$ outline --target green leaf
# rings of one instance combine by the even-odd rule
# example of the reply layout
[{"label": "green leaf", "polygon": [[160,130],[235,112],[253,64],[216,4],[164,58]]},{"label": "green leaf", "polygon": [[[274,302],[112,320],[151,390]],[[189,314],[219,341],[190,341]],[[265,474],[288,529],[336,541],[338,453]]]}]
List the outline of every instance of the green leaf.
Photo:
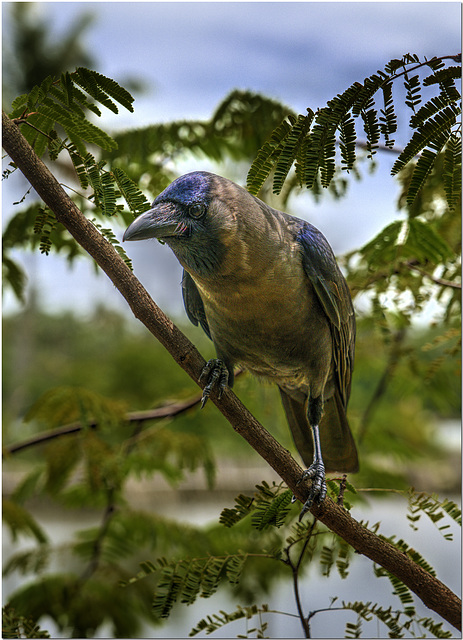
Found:
[{"label": "green leaf", "polygon": [[433,97],[423,105],[420,108],[410,119],[410,126],[415,129],[417,129],[425,125],[426,121],[449,105],[455,104],[455,100],[450,100],[441,94]]},{"label": "green leaf", "polygon": [[87,69],[83,67],[79,67],[71,76],[73,80],[96,100],[115,113],[118,114],[118,108],[111,99],[112,98],[131,112],[133,112],[133,103],[134,99],[129,92],[122,87],[115,81],[95,71]]},{"label": "green leaf", "polygon": [[293,125],[281,146],[278,159],[275,165],[273,183],[273,192],[277,194],[280,193],[292,165],[295,160],[304,141],[306,135],[310,128],[314,115],[311,111],[306,115],[299,115]]},{"label": "green leaf", "polygon": [[3,511],[3,521],[9,528],[12,534],[14,540],[16,540],[19,534],[31,536],[35,538],[41,544],[47,542],[47,536],[29,512],[23,507],[17,503],[4,498],[2,507]]},{"label": "green leaf", "polygon": [[[227,624],[242,619],[249,620],[255,616],[264,613],[268,611],[268,605],[263,605],[260,607],[254,604],[249,606],[244,606],[238,605],[234,612],[228,613],[222,610],[217,614],[209,615],[205,618],[199,621],[195,627],[190,631],[189,636],[191,637],[201,633],[208,635],[220,629]],[[266,628],[266,623],[261,622],[261,629],[249,630],[248,628],[248,632],[257,632],[257,638],[266,637],[263,635]]]},{"label": "green leaf", "polygon": [[34,233],[40,236],[40,240],[39,249],[41,253],[48,255],[50,251],[52,244],[50,236],[57,223],[55,215],[47,206],[39,210],[34,225]]},{"label": "green leaf", "polygon": [[9,285],[16,297],[21,303],[25,304],[25,290],[27,282],[27,277],[23,269],[3,251],[2,254],[2,272],[4,285]]},{"label": "green leaf", "polygon": [[235,499],[235,506],[232,508],[224,508],[220,515],[219,522],[226,527],[230,528],[249,514],[255,507],[254,499],[241,493]]},{"label": "green leaf", "polygon": [[452,133],[449,138],[445,149],[443,173],[443,182],[449,208],[453,211],[461,198],[461,184],[462,162],[461,136],[456,133]]},{"label": "green leaf", "polygon": [[43,103],[37,106],[37,112],[51,121],[60,124],[65,130],[68,136],[74,135],[81,138],[87,142],[95,144],[106,150],[113,150],[117,148],[117,144],[112,137],[85,119],[79,118],[74,112],[68,112],[64,109],[59,108],[56,104],[48,98],[45,98]]},{"label": "green leaf", "polygon": [[22,115],[26,107],[28,99],[28,94],[23,94],[15,98],[11,106],[11,112],[8,114],[10,118],[16,118]]},{"label": "green leaf", "polygon": [[410,77],[405,72],[404,80],[404,84],[406,91],[405,104],[415,112],[418,105],[421,101],[421,84],[419,76],[417,75]]},{"label": "green leaf", "polygon": [[117,185],[131,212],[135,215],[137,215],[146,211],[150,208],[150,204],[144,195],[135,183],[127,175],[122,169],[115,167],[112,172]]},{"label": "green leaf", "polygon": [[127,265],[132,272],[133,268],[132,262],[127,255],[125,251],[120,245],[112,229],[108,228],[103,228],[96,220],[95,218],[90,221],[111,244]]},{"label": "green leaf", "polygon": [[372,108],[369,104],[365,110],[362,110],[361,114],[364,124],[364,130],[367,137],[367,146],[368,156],[366,157],[372,158],[377,149],[380,138],[380,128],[376,109]]},{"label": "green leaf", "polygon": [[356,159],[356,146],[357,138],[354,119],[352,117],[350,113],[347,113],[342,119],[339,126],[340,138],[340,147],[342,168],[348,171],[353,168],[354,163]]},{"label": "green leaf", "polygon": [[408,233],[404,245],[404,250],[410,257],[414,257],[422,261],[430,261],[437,265],[450,259],[453,255],[453,251],[447,243],[435,229],[432,224],[423,221],[417,218],[413,218],[407,222],[408,228]]},{"label": "green leaf", "polygon": [[294,123],[294,118],[288,117],[273,132],[268,142],[265,143],[259,151],[249,170],[247,178],[247,187],[251,194],[257,194],[270,174],[275,163],[279,156],[284,145],[283,144],[290,132]]},{"label": "green leaf", "polygon": [[288,489],[270,500],[261,500],[256,504],[256,508],[251,517],[252,526],[258,530],[262,530],[270,526],[281,527],[284,523],[290,509],[292,497],[292,492]]},{"label": "green leaf", "polygon": [[395,175],[412,159],[435,140],[439,140],[439,147],[441,140],[441,134],[447,134],[449,137],[452,126],[456,123],[456,119],[460,112],[460,108],[452,104],[445,107],[437,113],[432,118],[428,118],[424,124],[417,129],[394,164],[391,171],[391,175]]},{"label": "green leaf", "polygon": [[392,90],[392,82],[386,82],[381,86],[383,97],[384,109],[381,110],[381,115],[379,119],[381,133],[385,140],[385,145],[392,148],[394,145],[394,140],[390,136],[397,132],[397,117],[395,113]]},{"label": "green leaf", "polygon": [[412,205],[415,199],[434,167],[437,159],[444,146],[446,145],[448,138],[445,133],[440,133],[434,137],[431,144],[433,148],[427,148],[423,150],[415,165],[408,188],[407,197],[406,201],[408,206]]}]

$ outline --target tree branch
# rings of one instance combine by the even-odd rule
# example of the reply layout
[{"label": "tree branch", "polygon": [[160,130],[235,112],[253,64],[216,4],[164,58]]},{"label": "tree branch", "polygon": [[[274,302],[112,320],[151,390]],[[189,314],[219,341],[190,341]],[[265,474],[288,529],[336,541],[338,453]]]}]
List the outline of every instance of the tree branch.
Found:
[{"label": "tree branch", "polygon": [[401,328],[394,333],[392,337],[390,350],[385,368],[361,419],[357,437],[358,442],[361,443],[365,437],[367,429],[371,420],[373,414],[378,404],[385,393],[400,359],[401,354],[402,344],[406,335],[406,328]]},{"label": "tree branch", "polygon": [[[131,412],[126,414],[125,419],[126,423],[139,423],[147,421],[157,420],[176,416],[201,403],[202,394],[198,394],[186,401],[166,404],[151,410]],[[28,448],[50,441],[63,436],[70,435],[80,432],[84,428],[80,421],[65,425],[38,433],[30,438],[3,447],[3,458]],[[97,420],[90,420],[85,425],[85,429],[97,429],[99,425]]]},{"label": "tree branch", "polygon": [[[150,410],[130,412],[124,417],[125,422],[130,423],[139,423],[167,418],[172,418],[200,404],[202,399],[202,393],[183,401],[169,402]],[[69,424],[41,432],[27,439],[4,446],[2,452],[2,457],[7,457],[28,448],[39,445],[63,436],[70,435],[80,432],[84,427],[80,422],[75,422]],[[85,425],[85,429],[97,429],[99,425],[97,420],[90,419]],[[243,373],[243,369],[239,369],[234,373],[235,379]]]},{"label": "tree branch", "polygon": [[[49,208],[83,248],[89,253],[108,276],[126,300],[134,314],[163,345],[177,362],[197,384],[205,361],[195,347],[163,313],[114,249],[80,211],[24,138],[18,127],[3,112],[3,147]],[[313,515],[352,546],[357,552],[365,555],[388,570],[408,586],[424,603],[458,629],[461,623],[461,601],[447,586],[432,576],[389,543],[375,535],[351,517],[349,513],[328,498],[322,505],[314,505],[311,510]],[[242,404],[232,391],[227,388],[219,403],[215,392],[211,394],[211,399],[237,432],[259,453],[282,478],[301,502],[308,498],[308,487],[303,483],[297,485],[303,471],[287,451],[276,441]]]},{"label": "tree branch", "polygon": [[411,270],[413,270],[428,278],[435,283],[443,286],[462,290],[461,289],[462,287],[460,283],[457,283],[434,276],[409,261],[404,264]]}]

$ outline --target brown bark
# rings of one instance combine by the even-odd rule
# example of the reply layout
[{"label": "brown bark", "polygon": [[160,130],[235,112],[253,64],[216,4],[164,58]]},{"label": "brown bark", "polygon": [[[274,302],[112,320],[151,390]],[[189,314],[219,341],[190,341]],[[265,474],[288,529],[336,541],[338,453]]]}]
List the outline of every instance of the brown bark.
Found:
[{"label": "brown bark", "polygon": [[[195,347],[162,312],[113,248],[79,210],[24,138],[16,124],[3,113],[3,147],[42,199],[82,247],[89,253],[108,276],[126,300],[135,315],[166,348],[178,364],[197,382],[205,361]],[[357,552],[366,556],[393,574],[408,586],[423,602],[427,607],[435,611],[456,628],[461,630],[461,601],[447,586],[435,578],[390,544],[366,529],[345,510],[327,498],[322,505],[312,507],[311,511],[319,520],[349,543]],[[291,456],[246,409],[231,390],[227,389],[219,402],[213,393],[211,399],[237,432],[262,456],[287,484],[301,501],[305,501],[309,492],[306,486],[297,484],[303,471]]]}]

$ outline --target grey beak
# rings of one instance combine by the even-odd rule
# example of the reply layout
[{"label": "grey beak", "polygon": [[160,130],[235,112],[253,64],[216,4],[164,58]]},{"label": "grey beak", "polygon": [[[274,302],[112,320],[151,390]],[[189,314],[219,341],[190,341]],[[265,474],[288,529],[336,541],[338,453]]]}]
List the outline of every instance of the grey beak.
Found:
[{"label": "grey beak", "polygon": [[126,230],[123,236],[123,241],[142,240],[152,238],[156,238],[160,239],[180,235],[180,227],[175,207],[172,203],[164,202],[157,205],[137,217],[129,226]]}]

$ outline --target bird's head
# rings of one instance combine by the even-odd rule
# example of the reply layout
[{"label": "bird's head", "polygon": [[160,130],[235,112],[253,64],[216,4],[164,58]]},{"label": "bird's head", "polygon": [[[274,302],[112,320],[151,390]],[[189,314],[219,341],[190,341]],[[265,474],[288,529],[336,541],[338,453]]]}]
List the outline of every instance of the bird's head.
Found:
[{"label": "bird's head", "polygon": [[137,217],[124,233],[123,240],[139,240],[154,238],[169,245],[183,266],[194,275],[203,276],[216,275],[222,270],[229,247],[236,250],[235,241],[240,220],[243,201],[248,204],[254,204],[254,199],[249,193],[229,180],[208,172],[198,171],[181,176],[174,181],[153,201],[151,209]]}]

